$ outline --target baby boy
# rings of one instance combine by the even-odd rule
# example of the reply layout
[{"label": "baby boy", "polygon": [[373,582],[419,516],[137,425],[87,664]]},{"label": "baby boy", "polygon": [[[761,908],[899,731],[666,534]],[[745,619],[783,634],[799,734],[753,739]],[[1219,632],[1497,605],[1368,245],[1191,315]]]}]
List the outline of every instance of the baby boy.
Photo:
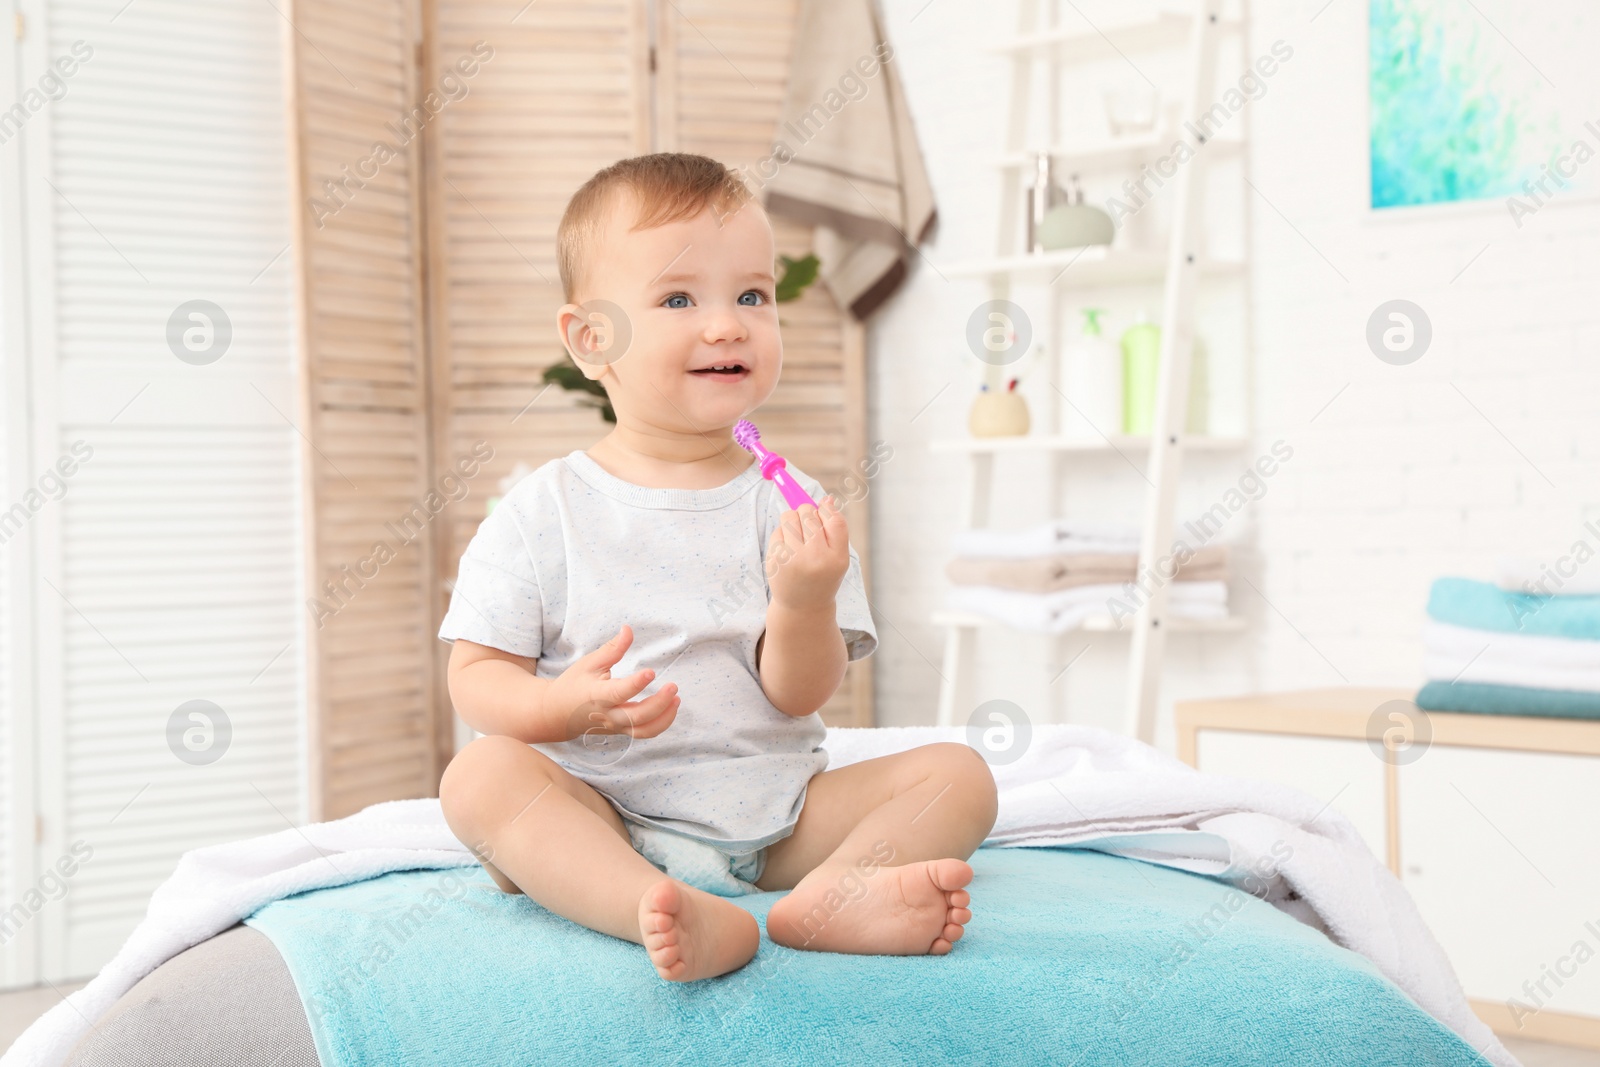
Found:
[{"label": "baby boy", "polygon": [[499,885],[583,926],[643,945],[662,979],[685,982],[724,974],[748,963],[760,944],[757,920],[727,896],[789,889],[768,911],[768,936],[791,948],[867,954],[947,954],[971,917],[968,858],[994,826],[996,787],[984,759],[965,744],[933,744],[828,771],[820,709],[839,687],[848,661],[869,655],[877,641],[844,515],[813,478],[788,468],[821,504],[791,510],[730,432],[773,393],[782,365],[771,224],[750,191],[720,162],[676,152],[627,159],[596,173],[570,200],[556,238],[565,299],[555,327],[585,376],[601,383],[616,414],[616,428],[592,447],[546,463],[507,492],[468,544],[440,637],[453,643],[447,678],[456,712],[481,734],[450,763],[439,788],[445,818]]}]

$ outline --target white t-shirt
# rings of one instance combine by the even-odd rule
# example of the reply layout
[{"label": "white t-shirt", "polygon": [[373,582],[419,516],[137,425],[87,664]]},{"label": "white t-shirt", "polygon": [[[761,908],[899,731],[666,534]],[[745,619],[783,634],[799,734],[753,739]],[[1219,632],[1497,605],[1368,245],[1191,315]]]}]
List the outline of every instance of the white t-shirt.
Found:
[{"label": "white t-shirt", "polygon": [[[580,450],[546,463],[517,483],[484,520],[464,553],[440,639],[464,639],[537,660],[536,676],[553,678],[629,624],[635,636],[611,676],[621,678],[648,666],[658,674],[637,700],[675,681],[682,701],[673,725],[654,738],[591,734],[570,741],[532,746],[608,797],[623,818],[695,837],[732,852],[759,849],[790,834],[803,806],[807,782],[827,766],[824,726],[817,712],[797,719],[775,709],[762,690],[755,655],[770,597],[764,564],[768,539],[788,505],[755,464],[718,488],[699,490],[640,487],[615,477]],[[865,658],[878,644],[854,548],[836,599],[838,620],[850,660]],[[791,465],[788,470],[819,501],[821,485]]]}]

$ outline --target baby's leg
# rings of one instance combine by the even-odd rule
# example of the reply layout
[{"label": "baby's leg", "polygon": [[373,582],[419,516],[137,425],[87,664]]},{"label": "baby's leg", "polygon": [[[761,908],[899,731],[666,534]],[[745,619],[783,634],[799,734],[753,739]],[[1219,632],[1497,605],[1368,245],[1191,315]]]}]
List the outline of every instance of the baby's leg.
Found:
[{"label": "baby's leg", "polygon": [[455,756],[440,782],[441,805],[451,830],[479,856],[503,890],[508,882],[551,911],[589,928],[645,946],[659,975],[669,980],[690,981],[733,971],[753,958],[759,943],[759,926],[749,913],[728,901],[669,878],[635,851],[620,817],[602,795],[530,746],[504,735],[476,738]]},{"label": "baby's leg", "polygon": [[942,954],[949,951],[971,917],[967,886],[973,871],[965,861],[992,830],[997,810],[995,781],[982,756],[964,744],[939,743],[825,772],[812,778],[794,834],[770,847],[759,887],[765,890],[795,888],[769,910],[767,929],[773,941],[790,947],[872,954]]}]

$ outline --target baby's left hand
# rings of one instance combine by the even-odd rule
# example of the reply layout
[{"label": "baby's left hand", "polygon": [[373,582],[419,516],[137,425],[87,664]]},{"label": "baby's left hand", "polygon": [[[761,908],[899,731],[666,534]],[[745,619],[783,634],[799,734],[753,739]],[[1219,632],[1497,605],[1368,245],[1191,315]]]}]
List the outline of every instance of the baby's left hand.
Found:
[{"label": "baby's left hand", "polygon": [[807,610],[826,606],[832,601],[849,566],[848,526],[832,495],[823,497],[820,507],[805,505],[785,512],[769,541],[766,568],[774,602],[789,608]]}]

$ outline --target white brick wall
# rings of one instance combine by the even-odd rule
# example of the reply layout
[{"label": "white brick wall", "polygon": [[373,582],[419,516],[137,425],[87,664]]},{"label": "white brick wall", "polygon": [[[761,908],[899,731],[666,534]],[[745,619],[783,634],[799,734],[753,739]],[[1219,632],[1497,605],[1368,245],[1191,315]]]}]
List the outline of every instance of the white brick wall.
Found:
[{"label": "white brick wall", "polygon": [[[1173,698],[1336,684],[1420,684],[1419,630],[1429,582],[1446,572],[1491,578],[1495,556],[1507,551],[1554,559],[1600,509],[1600,202],[1572,192],[1516,229],[1500,202],[1374,219],[1366,208],[1366,4],[1336,0],[1256,0],[1251,55],[1282,38],[1296,50],[1251,109],[1253,182],[1253,237],[1256,448],[1248,456],[1192,458],[1186,506],[1205,507],[1259,453],[1281,437],[1296,449],[1261,499],[1233,518],[1226,536],[1254,537],[1236,556],[1235,607],[1251,621],[1247,634],[1172,638],[1158,741],[1170,747]],[[875,318],[870,331],[871,435],[892,443],[896,454],[873,485],[875,598],[881,619],[877,702],[881,725],[932,722],[944,634],[926,621],[945,593],[943,567],[956,517],[961,463],[928,453],[928,440],[962,433],[979,368],[962,341],[966,316],[987,295],[979,282],[947,280],[920,262],[904,290]],[[881,0],[940,207],[940,228],[925,253],[933,265],[993,251],[999,182],[987,159],[1002,144],[1007,85],[1006,64],[979,46],[1015,32],[1014,0]],[[1089,648],[1054,688],[1073,721],[1115,727],[1124,705],[1127,637],[1071,634],[1056,649],[1044,637],[998,635],[982,643],[978,700],[1008,697],[1039,719],[1050,715],[1043,679]],[[1364,344],[1365,321],[1377,305],[1393,297],[1414,300],[1433,320],[1432,348],[1406,368],[1380,363]],[[1068,485],[1068,512],[1138,518],[1142,482],[1115,457],[1082,465]],[[1545,41],[1534,59],[1580,99],[1600,99],[1577,40],[1561,55]],[[1004,465],[1016,509],[995,516],[1005,526],[1042,518],[1037,491],[1044,467]],[[1089,18],[1112,20],[1106,5],[1079,4]],[[1101,108],[1096,98],[1068,101],[1068,111]]]}]

